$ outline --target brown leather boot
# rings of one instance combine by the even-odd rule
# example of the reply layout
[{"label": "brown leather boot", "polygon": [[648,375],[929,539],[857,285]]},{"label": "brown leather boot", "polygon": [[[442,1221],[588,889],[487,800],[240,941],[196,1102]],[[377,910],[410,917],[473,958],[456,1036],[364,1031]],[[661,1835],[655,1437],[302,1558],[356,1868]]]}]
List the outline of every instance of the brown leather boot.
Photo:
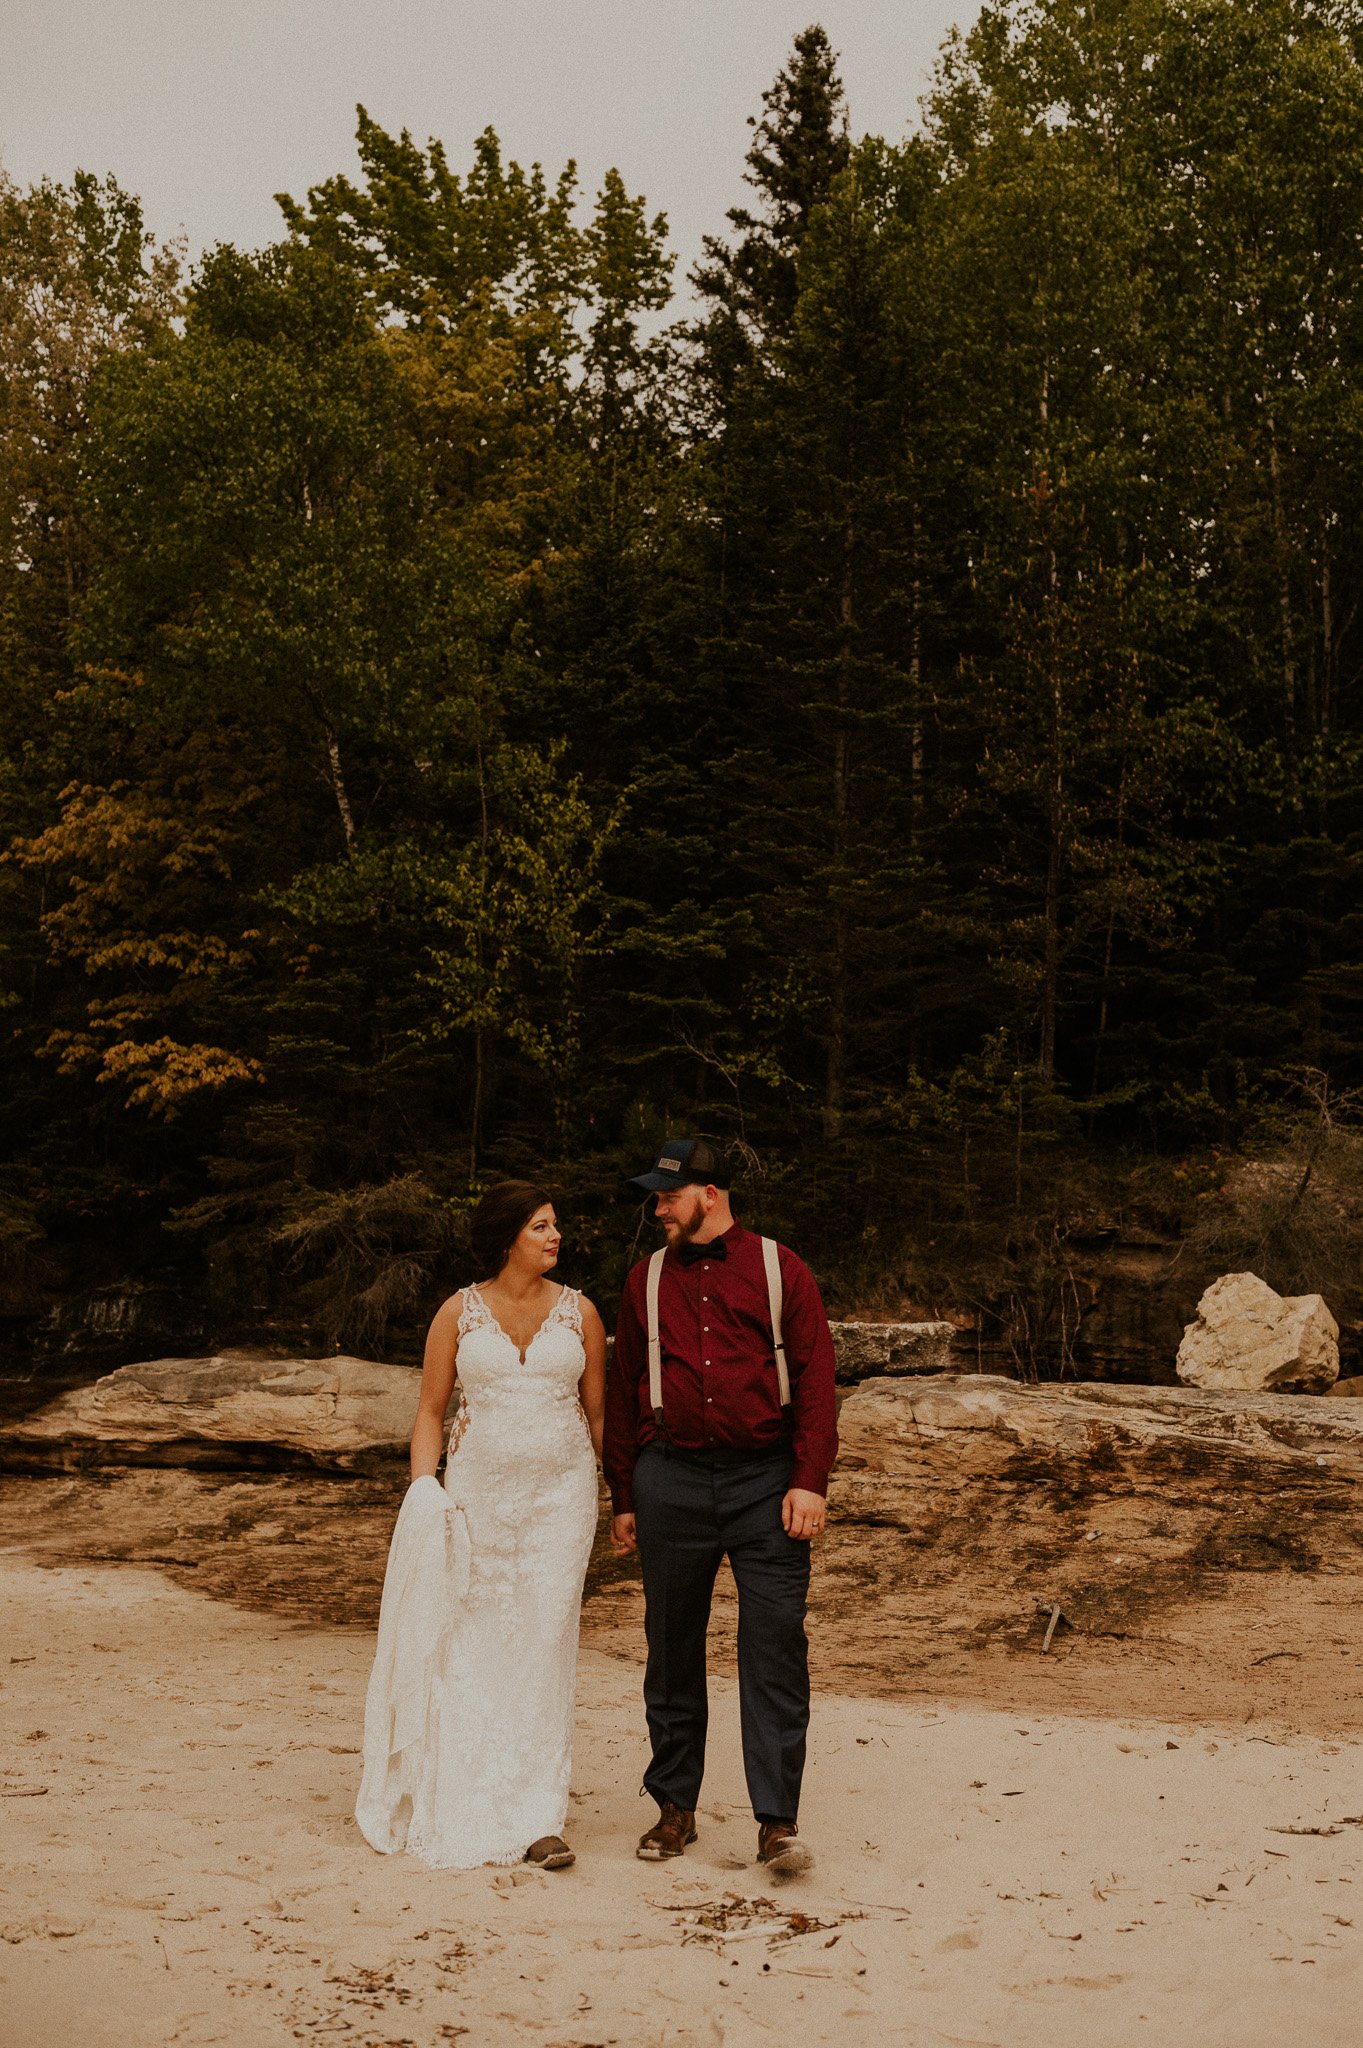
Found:
[{"label": "brown leather boot", "polygon": [[808,1847],[799,1841],[797,1824],[786,1821],[770,1821],[759,1824],[758,1862],[766,1866],[772,1875],[783,1879],[803,1874],[813,1867],[814,1858]]},{"label": "brown leather boot", "polygon": [[641,1860],[660,1861],[680,1856],[688,1845],[697,1839],[694,1810],[683,1809],[670,1801],[662,1801],[658,1822],[640,1838],[636,1853]]}]

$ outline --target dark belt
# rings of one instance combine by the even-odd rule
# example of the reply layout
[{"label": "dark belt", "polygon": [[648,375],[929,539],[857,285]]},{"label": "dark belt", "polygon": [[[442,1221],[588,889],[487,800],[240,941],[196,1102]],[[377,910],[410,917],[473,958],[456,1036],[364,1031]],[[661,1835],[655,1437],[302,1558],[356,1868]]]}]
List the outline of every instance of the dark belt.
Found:
[{"label": "dark belt", "polygon": [[748,1447],[719,1446],[681,1447],[671,1442],[656,1439],[647,1448],[658,1448],[671,1458],[706,1467],[723,1467],[777,1458],[789,1458],[792,1454],[792,1444],[788,1437],[769,1445]]}]

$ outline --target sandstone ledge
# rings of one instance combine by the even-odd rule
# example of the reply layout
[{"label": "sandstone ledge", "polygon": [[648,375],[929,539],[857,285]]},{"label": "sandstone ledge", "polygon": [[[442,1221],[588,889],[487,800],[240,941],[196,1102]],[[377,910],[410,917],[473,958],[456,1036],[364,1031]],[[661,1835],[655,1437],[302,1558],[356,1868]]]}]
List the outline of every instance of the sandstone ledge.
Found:
[{"label": "sandstone ledge", "polygon": [[1113,1480],[1123,1465],[1147,1481],[1156,1473],[1219,1470],[1228,1478],[1236,1465],[1252,1465],[1257,1471],[1354,1481],[1363,1478],[1363,1410],[1307,1395],[1214,1393],[1186,1387],[1133,1387],[1091,1382],[1031,1385],[992,1375],[944,1374],[920,1381],[868,1380],[846,1399],[840,1413],[841,1450],[835,1492],[844,1501],[865,1493],[866,1481],[899,1481],[925,1468],[966,1477],[1086,1477],[1102,1469]]},{"label": "sandstone ledge", "polygon": [[943,1373],[949,1369],[952,1344],[958,1334],[954,1325],[946,1321],[907,1322],[901,1321],[879,1322],[849,1319],[830,1324],[837,1360],[836,1373],[839,1383],[857,1383],[872,1377]]},{"label": "sandstone ledge", "polygon": [[[167,1358],[127,1366],[62,1395],[23,1419],[0,1428],[0,1469],[35,1471],[121,1464],[243,1468],[316,1468],[349,1471],[375,1470],[405,1457],[416,1408],[418,1373],[410,1368],[342,1355],[312,1360],[230,1350],[208,1356]],[[933,1373],[945,1366],[955,1332],[951,1323],[851,1322],[833,1324],[839,1383],[856,1383],[870,1376]]]},{"label": "sandstone ledge", "polygon": [[[889,1364],[893,1377],[864,1378],[842,1402],[835,1499],[864,1509],[881,1481],[891,1492],[915,1474],[1089,1483],[1156,1483],[1161,1473],[1244,1470],[1350,1481],[1363,1477],[1363,1406],[1306,1395],[1223,1393],[1185,1387],[1140,1387],[1086,1382],[1031,1385],[993,1374],[929,1373]],[[168,1359],[123,1368],[0,1430],[0,1468],[35,1471],[121,1464],[379,1471],[405,1459],[419,1376],[409,1368],[342,1356],[309,1361],[229,1352],[206,1358]]]},{"label": "sandstone ledge", "polygon": [[356,1471],[373,1470],[405,1455],[416,1405],[418,1375],[412,1369],[344,1356],[306,1360],[227,1352],[207,1357],[166,1359],[122,1368],[86,1387],[75,1389],[27,1417],[0,1430],[0,1467],[12,1470],[73,1469],[102,1464],[303,1467]]}]

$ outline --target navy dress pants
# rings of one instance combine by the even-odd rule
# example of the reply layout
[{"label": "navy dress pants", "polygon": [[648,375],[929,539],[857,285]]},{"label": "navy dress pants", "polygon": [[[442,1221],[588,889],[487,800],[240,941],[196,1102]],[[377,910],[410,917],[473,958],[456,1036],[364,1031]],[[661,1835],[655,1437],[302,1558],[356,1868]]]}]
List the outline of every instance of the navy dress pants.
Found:
[{"label": "navy dress pants", "polygon": [[641,1451],[633,1474],[634,1506],[646,1605],[647,1667],[643,1689],[653,1757],[643,1785],[654,1798],[694,1811],[702,1783],[708,1716],[706,1638],[716,1572],[727,1555],[736,1582],[739,1616],[737,1644],[743,1757],[749,1795],[758,1820],[797,1820],[809,1714],[808,1658],[804,1623],[810,1571],[810,1544],[789,1537],[782,1526],[782,1501],[791,1481],[792,1457],[787,1445],[770,1453],[690,1452],[652,1443]]}]

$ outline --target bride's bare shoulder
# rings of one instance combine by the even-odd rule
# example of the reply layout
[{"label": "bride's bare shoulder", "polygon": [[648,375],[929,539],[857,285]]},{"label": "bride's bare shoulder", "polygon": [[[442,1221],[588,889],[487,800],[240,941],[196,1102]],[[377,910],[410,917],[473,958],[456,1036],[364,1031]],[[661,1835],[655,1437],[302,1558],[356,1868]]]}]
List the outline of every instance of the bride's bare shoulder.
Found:
[{"label": "bride's bare shoulder", "polygon": [[600,1314],[595,1305],[588,1296],[579,1292],[578,1297],[578,1305],[584,1325],[588,1327],[604,1328]]}]

